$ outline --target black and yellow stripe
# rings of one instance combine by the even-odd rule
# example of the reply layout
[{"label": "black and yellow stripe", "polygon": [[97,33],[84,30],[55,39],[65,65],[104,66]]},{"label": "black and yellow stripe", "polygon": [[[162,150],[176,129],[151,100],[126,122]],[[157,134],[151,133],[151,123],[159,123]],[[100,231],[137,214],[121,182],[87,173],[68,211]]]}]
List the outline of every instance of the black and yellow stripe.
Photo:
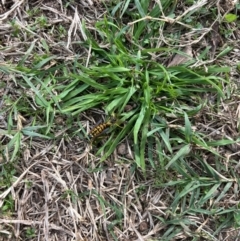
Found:
[{"label": "black and yellow stripe", "polygon": [[95,127],[90,131],[89,136],[90,139],[95,138],[100,135],[104,133],[107,128],[112,126],[113,122],[112,121],[108,121],[104,123],[102,123],[100,124]]}]

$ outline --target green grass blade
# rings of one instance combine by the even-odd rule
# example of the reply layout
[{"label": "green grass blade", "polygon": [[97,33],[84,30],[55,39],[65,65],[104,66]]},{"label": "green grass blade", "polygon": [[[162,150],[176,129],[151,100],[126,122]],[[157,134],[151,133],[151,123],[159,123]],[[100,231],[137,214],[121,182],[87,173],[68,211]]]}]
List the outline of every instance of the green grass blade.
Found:
[{"label": "green grass blade", "polygon": [[191,143],[192,131],[191,124],[189,120],[188,116],[185,112],[184,114],[185,124],[185,137],[187,142],[190,143]]},{"label": "green grass blade", "polygon": [[120,18],[122,18],[128,8],[129,4],[131,0],[129,0],[125,1],[125,3],[123,9],[121,13]]},{"label": "green grass blade", "polygon": [[33,41],[28,49],[21,60],[19,61],[18,66],[22,66],[30,55],[33,50],[33,49],[35,45],[35,42],[37,41]]},{"label": "green grass blade", "polygon": [[36,69],[36,70],[40,69],[46,64],[53,59],[56,59],[56,56],[52,56],[48,57],[44,59],[39,62],[34,66],[33,65],[33,70]]},{"label": "green grass blade", "polygon": [[176,153],[176,154],[166,166],[166,168],[165,166],[166,170],[176,161],[181,157],[183,157],[189,154],[191,150],[191,145],[189,144],[185,145]]},{"label": "green grass blade", "polygon": [[139,0],[134,0],[135,4],[136,8],[137,6],[138,11],[142,18],[146,16],[146,13],[143,8]]},{"label": "green grass blade", "polygon": [[13,151],[11,155],[10,162],[12,162],[16,157],[20,149],[21,145],[21,141],[22,135],[21,131],[18,131],[13,137],[9,143],[8,143],[6,151],[8,152],[12,150],[13,148]]}]

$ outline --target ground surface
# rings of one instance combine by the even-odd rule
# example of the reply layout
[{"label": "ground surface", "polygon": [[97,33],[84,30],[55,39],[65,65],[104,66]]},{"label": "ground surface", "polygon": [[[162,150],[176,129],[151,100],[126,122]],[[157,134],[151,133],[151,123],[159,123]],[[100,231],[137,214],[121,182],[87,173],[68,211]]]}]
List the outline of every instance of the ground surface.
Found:
[{"label": "ground surface", "polygon": [[[0,14],[0,63],[1,67],[0,112],[1,161],[0,192],[0,240],[140,240],[238,240],[239,212],[239,156],[240,150],[238,142],[222,145],[217,145],[213,148],[222,158],[218,158],[196,146],[194,154],[188,159],[190,167],[195,173],[184,180],[184,170],[161,167],[153,170],[149,164],[144,172],[136,166],[131,148],[131,139],[124,140],[108,158],[99,165],[101,155],[94,155],[102,142],[94,146],[77,134],[82,128],[88,132],[97,121],[94,115],[101,116],[106,114],[97,108],[87,110],[76,117],[63,114],[49,115],[53,138],[47,139],[40,135],[32,137],[26,134],[17,135],[23,126],[44,126],[48,111],[41,108],[41,94],[36,99],[35,92],[41,89],[41,85],[36,85],[36,90],[21,82],[23,78],[22,72],[34,64],[38,65],[34,71],[44,71],[56,67],[56,71],[44,76],[41,81],[47,85],[48,78],[53,79],[66,71],[64,66],[70,63],[73,67],[76,60],[87,65],[99,64],[102,60],[101,55],[93,56],[89,45],[84,44],[89,39],[83,29],[87,29],[95,38],[95,41],[106,51],[112,46],[103,42],[100,34],[96,31],[95,24],[105,18],[116,18],[124,26],[132,24],[142,18],[137,13],[140,8],[135,6],[139,1],[123,1],[121,11],[116,11],[121,1],[25,1],[1,1]],[[177,21],[173,24],[162,12],[155,21],[162,21],[166,24],[161,28],[157,26],[154,36],[148,37],[152,49],[164,47],[173,50],[181,50],[188,55],[200,59],[194,63],[195,67],[207,68],[211,64],[230,67],[230,72],[220,76],[230,81],[218,83],[227,97],[221,99],[215,94],[202,95],[208,102],[194,118],[193,128],[201,133],[211,141],[227,140],[232,141],[239,139],[240,117],[239,70],[240,62],[240,41],[239,20],[227,22],[224,18],[227,13],[237,14],[237,4],[233,1],[199,1],[195,5],[190,1],[177,1],[171,16]],[[174,54],[164,55],[160,52],[152,51],[150,58],[167,66],[174,66],[186,62],[186,58]],[[196,22],[205,27],[200,32],[192,27],[180,33],[179,42],[171,42],[172,34],[182,26],[195,26]],[[137,46],[140,50],[144,50],[144,46],[126,34],[126,47]],[[166,1],[149,1],[149,12],[156,6],[164,5]],[[134,14],[130,17],[120,16],[126,5]],[[52,98],[61,92],[60,86],[50,81],[54,85]],[[45,64],[41,62],[44,56],[56,56]],[[199,57],[205,48],[209,54],[204,60]],[[172,127],[182,125],[170,116]],[[206,161],[209,166],[199,165],[199,159]],[[63,84],[69,82],[67,74],[62,80]],[[190,13],[195,11],[200,13],[192,18]],[[210,17],[212,12],[216,15],[219,21]],[[62,73],[57,67],[62,65]]]}]

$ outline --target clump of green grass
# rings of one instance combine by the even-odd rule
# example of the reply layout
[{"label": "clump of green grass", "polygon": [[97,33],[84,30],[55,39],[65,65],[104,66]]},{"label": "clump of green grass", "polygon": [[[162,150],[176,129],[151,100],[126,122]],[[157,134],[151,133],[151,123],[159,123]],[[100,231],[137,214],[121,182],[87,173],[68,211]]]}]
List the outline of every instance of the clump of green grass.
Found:
[{"label": "clump of green grass", "polygon": [[[76,62],[72,64],[53,66],[44,71],[43,67],[52,60],[55,56],[44,56],[29,67],[23,65],[34,49],[34,42],[24,57],[13,70],[19,76],[17,82],[21,88],[31,89],[33,96],[26,94],[13,101],[9,110],[9,128],[13,127],[13,112],[15,120],[18,112],[27,114],[31,99],[33,99],[36,109],[33,114],[34,118],[33,125],[18,130],[9,144],[9,149],[14,145],[13,160],[19,148],[19,142],[22,134],[37,137],[52,138],[53,134],[51,130],[54,124],[55,115],[61,114],[75,116],[94,107],[104,109],[107,115],[115,114],[121,123],[125,123],[124,128],[119,128],[111,133],[109,139],[99,150],[97,154],[104,152],[101,161],[105,160],[115,149],[119,142],[126,137],[133,140],[133,144],[136,164],[144,170],[149,162],[152,168],[156,168],[156,162],[151,154],[146,149],[147,144],[156,151],[158,160],[168,168],[176,161],[189,154],[194,146],[198,146],[209,151],[214,152],[199,133],[195,133],[192,129],[191,117],[198,113],[204,106],[206,102],[201,99],[206,92],[216,94],[220,98],[225,97],[221,87],[228,82],[220,77],[216,77],[216,73],[228,73],[230,68],[212,66],[208,66],[207,73],[203,68],[193,69],[188,67],[194,60],[185,64],[185,66],[166,67],[150,57],[152,52],[168,52],[164,48],[150,48],[151,44],[144,44],[145,48],[140,49],[137,45],[127,44],[125,36],[132,26],[127,24],[124,28],[105,18],[97,23],[95,31],[100,39],[98,43],[85,28],[88,39],[84,46],[91,49],[89,60],[90,64]],[[131,37],[135,42],[143,36],[147,27],[147,21],[142,21],[134,26],[134,30]],[[129,102],[137,103],[137,108],[127,113],[123,110]],[[147,11],[147,6],[136,5],[142,18],[147,15],[141,11]],[[174,120],[180,125],[173,127],[168,123]],[[154,18],[158,12],[156,7],[150,14]],[[40,116],[45,124],[37,123]],[[108,45],[108,48],[102,48],[99,43]],[[150,21],[149,26],[154,25],[154,21]]]},{"label": "clump of green grass", "polygon": [[[220,73],[228,72],[229,68],[210,66],[207,72],[202,69],[191,69],[186,66],[181,66],[167,68],[154,60],[150,60],[149,54],[153,49],[135,50],[130,50],[122,43],[123,33],[121,35],[119,31],[119,27],[105,19],[101,24],[98,24],[96,30],[104,43],[109,41],[111,44],[108,49],[103,49],[99,45],[90,35],[86,46],[91,46],[91,65],[86,67],[76,62],[74,68],[75,72],[68,75],[73,81],[62,91],[64,97],[60,106],[62,113],[69,113],[75,115],[94,107],[100,107],[104,109],[108,115],[115,113],[122,122],[126,122],[125,126],[117,134],[113,133],[105,144],[100,148],[99,153],[105,150],[105,154],[101,160],[106,159],[113,151],[121,140],[127,136],[133,140],[135,159],[138,166],[145,170],[146,164],[146,144],[158,141],[154,145],[161,142],[166,150],[171,154],[168,158],[169,166],[178,159],[183,156],[189,154],[192,145],[199,145],[206,149],[211,150],[199,134],[193,132],[189,118],[197,113],[205,105],[201,98],[205,92],[217,94],[219,99],[224,97],[221,87],[227,81],[215,75],[216,72]],[[165,134],[167,129],[170,130],[168,120],[172,117],[185,124],[174,130],[176,136],[174,137]],[[130,102],[137,103],[137,108],[128,113],[124,112],[124,107]],[[178,152],[174,154],[172,148],[178,141],[182,146]],[[155,165],[153,158],[149,158],[153,169]],[[155,49],[155,51],[162,51],[162,49]],[[114,34],[116,38],[111,38]]]}]

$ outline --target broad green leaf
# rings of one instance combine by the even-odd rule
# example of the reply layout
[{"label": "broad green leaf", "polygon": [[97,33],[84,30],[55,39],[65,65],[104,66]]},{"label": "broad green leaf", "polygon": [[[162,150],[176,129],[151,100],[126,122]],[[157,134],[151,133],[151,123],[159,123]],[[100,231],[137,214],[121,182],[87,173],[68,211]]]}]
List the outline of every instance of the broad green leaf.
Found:
[{"label": "broad green leaf", "polygon": [[236,21],[238,17],[237,15],[230,13],[229,13],[225,15],[225,20],[229,23]]}]

